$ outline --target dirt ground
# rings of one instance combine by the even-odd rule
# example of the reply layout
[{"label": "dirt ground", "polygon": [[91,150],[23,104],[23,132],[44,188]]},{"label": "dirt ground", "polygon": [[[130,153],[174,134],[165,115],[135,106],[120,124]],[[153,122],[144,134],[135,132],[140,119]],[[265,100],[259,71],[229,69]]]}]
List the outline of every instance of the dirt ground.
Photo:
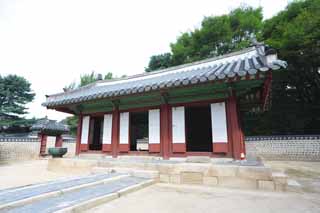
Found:
[{"label": "dirt ground", "polygon": [[108,203],[97,207],[88,211],[97,213],[110,212],[117,213],[136,212],[145,213],[143,212],[162,213],[172,212],[177,213],[217,213],[221,212],[254,213],[258,212],[261,213],[301,213],[320,213],[320,162],[301,162],[271,161],[264,163],[276,171],[285,172],[289,177],[290,186],[287,192],[270,192],[247,190],[241,190],[212,187],[179,185],[157,184],[131,194],[130,194]]},{"label": "dirt ground", "polygon": [[248,213],[284,213],[288,212],[293,213],[304,212],[315,213],[319,213],[320,209],[320,199],[319,195],[311,194],[283,193],[255,191],[218,188],[212,188],[201,186],[172,185],[164,184],[157,184],[122,197],[118,199],[92,209],[86,212],[102,213],[107,212],[117,213],[138,212],[166,213],[170,212],[175,213],[223,213],[227,212]]},{"label": "dirt ground", "polygon": [[313,193],[319,193],[320,197],[320,162],[311,162],[291,161],[269,161],[264,164],[271,167],[273,171],[278,171],[283,172],[288,175],[289,179],[289,190],[298,192]]},{"label": "dirt ground", "polygon": [[75,173],[60,173],[52,172],[47,170],[47,159],[41,160],[36,160],[20,162],[5,164],[0,164],[0,190],[6,188],[17,187],[27,185],[44,182],[70,176],[79,175]]},{"label": "dirt ground", "polygon": [[[111,212],[115,213],[138,212],[142,213],[146,212],[159,213],[165,212],[184,213],[195,212],[199,213],[232,212],[241,212],[278,213],[288,212],[292,213],[299,212],[320,212],[320,162],[298,162],[270,161],[265,164],[271,166],[274,171],[282,171],[287,173],[291,182],[296,183],[289,187],[289,192],[271,192],[248,190],[241,190],[213,187],[182,185],[156,184],[133,193],[123,196],[118,199],[92,209],[86,212]],[[0,190],[6,188],[32,184],[53,180],[64,177],[79,175],[75,173],[60,173],[52,172],[47,170],[47,160],[36,160],[10,164],[0,165]]]}]

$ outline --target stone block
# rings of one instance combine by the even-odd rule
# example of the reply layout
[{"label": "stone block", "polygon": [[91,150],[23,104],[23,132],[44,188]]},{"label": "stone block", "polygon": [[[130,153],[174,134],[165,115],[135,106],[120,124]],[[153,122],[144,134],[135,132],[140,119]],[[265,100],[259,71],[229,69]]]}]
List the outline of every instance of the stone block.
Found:
[{"label": "stone block", "polygon": [[186,160],[187,163],[210,163],[211,161],[210,157],[206,156],[188,156]]},{"label": "stone block", "polygon": [[158,164],[157,165],[157,170],[158,170],[160,174],[171,174],[173,170],[174,166],[175,165],[170,164],[166,164],[160,163]]},{"label": "stone block", "polygon": [[238,169],[239,166],[231,165],[211,165],[208,171],[205,175],[206,176],[223,177],[235,177],[237,175]]},{"label": "stone block", "polygon": [[234,188],[247,189],[257,189],[257,184],[256,180],[240,178],[239,177],[235,177],[219,176],[218,179],[218,185],[224,187]]},{"label": "stone block", "polygon": [[180,164],[174,165],[173,169],[171,173],[174,174],[179,174],[183,172],[193,172],[204,173],[202,174],[208,173],[210,166],[210,164],[201,163],[203,164],[195,163],[182,163]]},{"label": "stone block", "polygon": [[160,174],[160,182],[163,183],[169,183],[170,181],[170,176],[166,174]]},{"label": "stone block", "polygon": [[234,161],[233,158],[212,158],[211,161],[211,163],[215,164],[228,163],[232,163]]},{"label": "stone block", "polygon": [[267,180],[258,180],[258,189],[263,190],[274,191],[275,189],[275,185],[273,181]]},{"label": "stone block", "polygon": [[239,166],[237,174],[238,177],[243,178],[247,178],[257,180],[272,180],[272,173],[271,168],[263,166]]},{"label": "stone block", "polygon": [[170,175],[170,183],[175,184],[180,184],[181,183],[181,179],[180,175],[172,174],[174,175]]},{"label": "stone block", "polygon": [[203,174],[199,172],[182,172],[181,175],[181,183],[184,184],[202,184],[203,182]]},{"label": "stone block", "polygon": [[288,181],[286,180],[288,179],[287,175],[284,175],[286,174],[279,172],[275,172],[277,173],[272,173],[272,178],[276,184],[287,184]]},{"label": "stone block", "polygon": [[147,170],[157,170],[158,166],[156,163],[144,163],[144,169]]},{"label": "stone block", "polygon": [[154,179],[158,179],[159,177],[159,173],[158,171],[144,170],[133,170],[133,172],[131,174],[136,177],[147,178]]},{"label": "stone block", "polygon": [[278,191],[283,192],[287,191],[287,184],[279,183],[275,183],[275,190]]},{"label": "stone block", "polygon": [[218,183],[218,178],[216,177],[203,177],[203,184],[209,186],[216,186]]}]

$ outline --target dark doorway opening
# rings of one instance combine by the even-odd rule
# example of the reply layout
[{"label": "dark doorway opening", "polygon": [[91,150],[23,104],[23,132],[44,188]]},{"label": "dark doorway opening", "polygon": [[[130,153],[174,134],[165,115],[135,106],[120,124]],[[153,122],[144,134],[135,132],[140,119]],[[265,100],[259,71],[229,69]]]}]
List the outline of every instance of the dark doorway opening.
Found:
[{"label": "dark doorway opening", "polygon": [[148,111],[145,111],[141,112],[130,112],[130,151],[147,151],[148,149]]},{"label": "dark doorway opening", "polygon": [[90,136],[91,138],[89,146],[89,150],[102,150],[102,146],[103,128],[103,117],[92,117],[90,123]]},{"label": "dark doorway opening", "polygon": [[185,114],[186,136],[186,146],[188,152],[212,152],[212,136],[211,113],[209,104],[204,106],[193,106],[185,108]]}]

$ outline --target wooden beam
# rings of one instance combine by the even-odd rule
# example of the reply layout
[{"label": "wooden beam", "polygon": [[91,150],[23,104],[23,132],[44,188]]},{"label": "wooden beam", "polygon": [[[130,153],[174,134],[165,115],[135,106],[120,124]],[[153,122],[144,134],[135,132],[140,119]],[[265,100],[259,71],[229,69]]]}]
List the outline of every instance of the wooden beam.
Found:
[{"label": "wooden beam", "polygon": [[82,126],[82,119],[83,117],[81,113],[78,117],[77,135],[76,138],[76,155],[79,155],[80,151],[81,138]]},{"label": "wooden beam", "polygon": [[112,150],[112,157],[116,158],[118,156],[119,150],[118,151],[119,145],[119,136],[120,120],[119,105],[119,101],[113,101],[113,105],[112,120],[112,140],[111,144]]},{"label": "wooden beam", "polygon": [[170,146],[171,142],[170,131],[171,126],[170,119],[170,111],[171,113],[170,106],[166,103],[162,104],[161,103],[160,112],[160,128],[161,136],[160,140],[161,148],[161,152],[163,159],[169,159],[170,153]]},{"label": "wooden beam", "polygon": [[244,145],[242,129],[241,128],[239,119],[238,114],[237,102],[235,92],[233,91],[231,96],[227,99],[227,112],[228,130],[229,136],[228,138],[232,144],[232,154],[235,159],[240,160],[241,158],[242,152],[244,155]]}]

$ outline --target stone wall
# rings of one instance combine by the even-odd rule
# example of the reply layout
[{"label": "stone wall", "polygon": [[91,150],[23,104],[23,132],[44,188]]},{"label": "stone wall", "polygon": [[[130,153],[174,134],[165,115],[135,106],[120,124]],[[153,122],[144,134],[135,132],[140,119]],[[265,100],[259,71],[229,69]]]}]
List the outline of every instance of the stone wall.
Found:
[{"label": "stone wall", "polygon": [[256,136],[246,137],[245,141],[246,145],[246,152],[248,158],[255,157],[260,157],[266,160],[277,160],[300,161],[320,161],[320,135],[305,135],[301,136],[298,135],[294,136]]},{"label": "stone wall", "polygon": [[[38,159],[40,150],[40,141],[38,138],[22,137],[15,137],[17,138],[9,137],[4,138],[0,138],[0,163],[18,161]],[[63,147],[68,147],[68,153],[64,156],[69,157],[73,157],[75,154],[75,149],[76,145],[75,140],[68,139],[63,141]],[[55,146],[55,137],[48,137],[47,144],[47,149]],[[45,152],[48,153],[48,151]]]},{"label": "stone wall", "polygon": [[40,146],[40,142],[38,138],[0,138],[0,163],[2,162],[6,162],[17,161],[26,160],[37,159],[39,156]]},{"label": "stone wall", "polygon": [[64,140],[63,143],[63,147],[69,148],[68,149],[68,151],[66,155],[64,156],[67,157],[73,157],[75,156],[76,148],[76,141],[74,140]]}]

